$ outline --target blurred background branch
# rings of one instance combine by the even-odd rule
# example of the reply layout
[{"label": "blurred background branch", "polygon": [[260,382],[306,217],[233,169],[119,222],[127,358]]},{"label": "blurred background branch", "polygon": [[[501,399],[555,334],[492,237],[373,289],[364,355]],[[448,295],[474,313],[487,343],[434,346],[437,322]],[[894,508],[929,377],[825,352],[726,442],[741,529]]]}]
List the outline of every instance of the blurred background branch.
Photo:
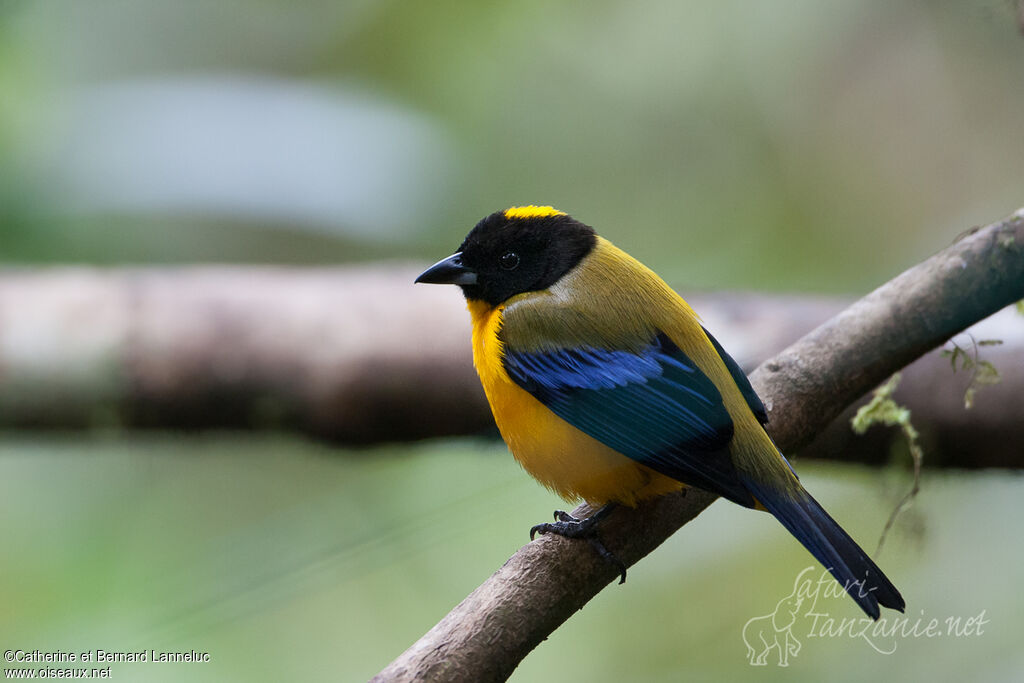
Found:
[{"label": "blurred background branch", "polygon": [[[0,271],[0,427],[40,429],[286,429],[349,445],[488,432],[494,427],[470,360],[468,318],[457,292],[411,285],[420,266],[392,264],[329,269],[298,269],[259,267],[207,267],[151,269],[50,268]],[[963,398],[972,373],[954,373],[949,358],[933,352],[909,366],[895,398],[913,411],[914,424],[923,432],[931,465],[1024,467],[1024,403],[1014,399],[1024,394],[1024,319],[1011,307],[972,327],[958,343],[971,349],[971,339],[1003,342],[977,351],[998,370],[1000,382],[978,390],[975,407],[966,411]],[[749,370],[841,310],[848,302],[840,298],[721,293],[689,296],[708,326]],[[849,429],[847,413],[803,450],[803,455],[878,463],[889,459],[891,433],[879,428],[860,438]]]}]

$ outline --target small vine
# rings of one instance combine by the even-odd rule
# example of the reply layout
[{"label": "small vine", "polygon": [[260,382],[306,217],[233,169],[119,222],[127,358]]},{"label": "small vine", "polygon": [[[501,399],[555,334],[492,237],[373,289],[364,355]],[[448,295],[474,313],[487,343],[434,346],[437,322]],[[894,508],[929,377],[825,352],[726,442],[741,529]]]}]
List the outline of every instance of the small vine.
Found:
[{"label": "small vine", "polygon": [[971,371],[971,377],[964,394],[964,409],[971,409],[974,404],[976,392],[983,387],[999,383],[1001,378],[995,366],[989,361],[980,359],[980,347],[1002,345],[1002,340],[989,339],[977,341],[972,335],[968,335],[971,342],[970,351],[951,340],[952,349],[945,349],[941,352],[943,357],[949,357],[954,373],[961,371]]},{"label": "small vine", "polygon": [[889,532],[900,513],[909,507],[920,490],[921,469],[923,458],[923,450],[919,442],[919,434],[911,422],[911,413],[909,409],[900,405],[892,398],[901,378],[901,373],[897,372],[885,383],[874,391],[871,401],[859,409],[851,421],[851,427],[856,434],[863,435],[871,425],[898,426],[904,435],[912,458],[914,471],[911,489],[906,493],[892,511],[880,536],[875,555],[879,555]]}]

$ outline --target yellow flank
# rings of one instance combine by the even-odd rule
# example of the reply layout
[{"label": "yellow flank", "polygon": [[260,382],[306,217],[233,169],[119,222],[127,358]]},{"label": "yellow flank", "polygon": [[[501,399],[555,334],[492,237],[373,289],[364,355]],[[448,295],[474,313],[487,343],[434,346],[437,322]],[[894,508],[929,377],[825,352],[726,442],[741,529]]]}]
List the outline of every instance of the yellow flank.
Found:
[{"label": "yellow flank", "polygon": [[582,432],[557,416],[531,395],[513,382],[504,369],[500,341],[497,335],[502,323],[503,306],[493,308],[481,301],[469,301],[468,306],[472,318],[474,362],[500,432],[517,460],[530,475],[568,501],[585,500],[596,505],[614,501],[633,506],[640,500],[664,494],[682,488],[682,484],[628,458]]},{"label": "yellow flank", "polygon": [[474,299],[467,303],[472,318],[474,362],[498,427],[511,452],[528,473],[567,500],[583,499],[595,505],[613,501],[628,505],[681,488],[681,484],[611,449],[557,416],[509,377],[503,366],[502,338],[525,350],[571,346],[580,343],[596,343],[616,349],[648,344],[655,331],[664,332],[717,386],[735,425],[735,435],[729,446],[734,465],[748,472],[795,479],[756,419],[689,305],[654,273],[604,239],[598,238],[598,245],[579,265],[548,290],[521,294],[496,307]]},{"label": "yellow flank", "polygon": [[540,218],[554,216],[566,215],[566,214],[550,206],[540,206],[531,205],[527,206],[512,207],[503,212],[506,219],[519,219]]}]

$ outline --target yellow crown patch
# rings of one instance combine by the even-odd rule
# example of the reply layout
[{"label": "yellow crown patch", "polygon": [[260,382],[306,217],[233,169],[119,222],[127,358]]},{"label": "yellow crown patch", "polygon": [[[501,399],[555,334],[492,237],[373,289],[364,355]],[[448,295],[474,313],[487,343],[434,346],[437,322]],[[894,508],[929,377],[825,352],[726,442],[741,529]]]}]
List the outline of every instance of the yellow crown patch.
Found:
[{"label": "yellow crown patch", "polygon": [[566,215],[564,212],[557,210],[550,206],[540,206],[531,205],[527,206],[512,207],[503,212],[506,219],[521,219],[540,218],[552,216]]}]

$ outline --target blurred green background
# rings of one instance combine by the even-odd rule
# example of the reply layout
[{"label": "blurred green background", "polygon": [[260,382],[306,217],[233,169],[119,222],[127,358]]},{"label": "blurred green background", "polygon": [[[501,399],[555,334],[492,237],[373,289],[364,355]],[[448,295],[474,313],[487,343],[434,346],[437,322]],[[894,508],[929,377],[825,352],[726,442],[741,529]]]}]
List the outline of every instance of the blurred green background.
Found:
[{"label": "blurred green background", "polygon": [[[541,2],[493,3],[241,0],[93,0],[82,2],[0,0],[0,259],[11,265],[217,262],[340,263],[389,258],[432,260],[448,254],[480,216],[514,204],[553,204],[588,222],[681,288],[861,293],[951,242],[964,228],[998,219],[1024,204],[1024,45],[1010,0],[869,2]],[[498,443],[480,439],[347,451],[283,435],[249,434],[0,434],[0,645],[5,649],[209,650],[210,664],[112,665],[115,680],[358,680],[368,678],[421,635],[515,551],[559,502],[524,475]],[[1016,680],[1024,669],[1024,601],[1016,582],[1024,558],[1015,524],[1024,483],[1015,473],[927,472],[921,497],[887,542],[880,562],[908,599],[910,621],[986,615],[982,635],[898,638],[893,654],[880,654],[861,638],[805,636],[810,620],[794,631],[804,646],[788,667],[750,668],[741,636],[747,619],[770,613],[811,559],[773,520],[719,503],[638,566],[625,586],[607,590],[525,660],[514,681],[653,681],[754,676],[770,680]],[[904,470],[800,463],[806,485],[869,550],[908,481]],[[833,599],[827,609],[836,618],[858,616],[853,602]]]}]

